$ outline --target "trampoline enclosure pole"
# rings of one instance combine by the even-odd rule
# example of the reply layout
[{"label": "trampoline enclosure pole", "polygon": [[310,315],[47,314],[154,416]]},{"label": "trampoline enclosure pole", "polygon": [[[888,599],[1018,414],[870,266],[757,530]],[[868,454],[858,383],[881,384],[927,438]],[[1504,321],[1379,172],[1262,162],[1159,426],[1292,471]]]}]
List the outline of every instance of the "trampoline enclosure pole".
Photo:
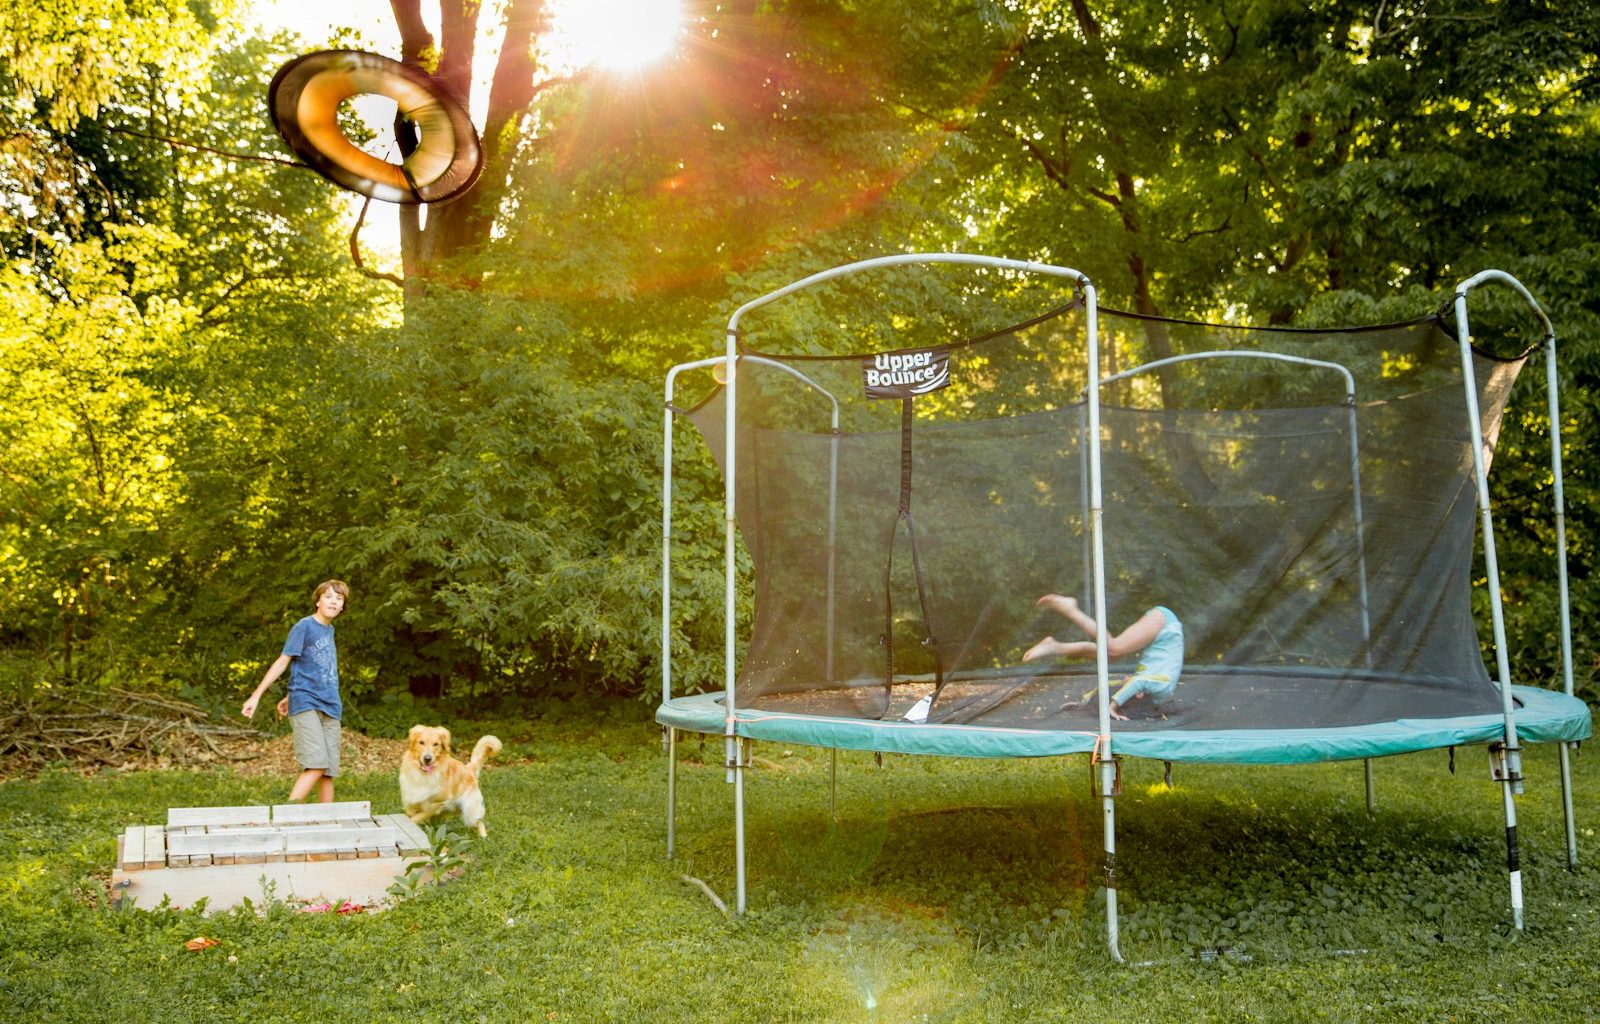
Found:
[{"label": "trampoline enclosure pole", "polygon": [[1504,617],[1486,471],[1481,415],[1476,388],[1466,302],[1466,291],[1482,274],[1458,288],[1454,298],[1468,421],[1468,442],[1472,458],[1479,511],[1495,649],[1497,677],[1502,699],[1505,730],[1500,765],[1507,838],[1507,858],[1514,927],[1520,932],[1523,927],[1523,900],[1515,801],[1515,793],[1521,788],[1520,751],[1517,739]]},{"label": "trampoline enclosure pole", "polygon": [[[662,706],[666,706],[671,696],[671,630],[670,597],[672,476],[673,409],[672,402],[676,367],[668,373],[665,385],[665,396],[663,447],[663,489],[661,609],[661,644]],[[672,858],[674,851],[675,811],[675,752],[676,730],[668,726],[666,739],[667,767],[666,857]]]},{"label": "trampoline enclosure pole", "polygon": [[[1571,630],[1571,615],[1564,508],[1563,474],[1561,450],[1561,425],[1554,331],[1548,331],[1545,338],[1546,374],[1551,443],[1551,459],[1560,605],[1560,626],[1563,690],[1566,695],[1574,696]],[[1560,777],[1569,869],[1576,869],[1578,860],[1570,762],[1570,743],[1558,742]]]},{"label": "trampoline enclosure pole", "polygon": [[[661,601],[661,641],[662,707],[671,702],[671,568],[672,514],[674,399],[676,377],[684,370],[702,368],[721,362],[720,357],[676,365],[666,375],[664,390],[662,556]],[[675,816],[675,761],[676,729],[668,726],[666,737],[668,760],[668,780],[666,838],[667,856],[672,857],[674,850]]]},{"label": "trampoline enclosure pole", "polygon": [[725,384],[725,521],[724,554],[725,559],[724,638],[725,707],[724,712],[725,762],[727,772],[735,790],[736,913],[743,914],[745,909],[744,790],[743,763],[736,733],[735,647],[735,550],[737,439],[736,411],[737,365],[737,334],[735,325],[730,323],[726,339]]},{"label": "trampoline enclosure pole", "polygon": [[1105,590],[1105,579],[1099,389],[1100,383],[1097,301],[1094,287],[1085,277],[1080,282],[1085,301],[1086,317],[1088,384],[1086,388],[1089,480],[1089,530],[1091,542],[1092,594],[1096,632],[1096,663],[1099,718],[1099,736],[1096,747],[1097,756],[1101,758],[1101,793],[1104,823],[1107,946],[1114,960],[1123,962],[1118,943],[1118,922],[1115,871],[1115,766],[1111,735],[1108,647],[1109,630]]},{"label": "trampoline enclosure pole", "polygon": [[1092,541],[1089,528],[1089,489],[1087,453],[1088,444],[1087,407],[1086,402],[1079,410],[1079,435],[1078,439],[1080,478],[1080,517],[1079,527],[1082,539],[1083,579],[1083,593],[1088,596],[1094,592],[1092,573]]}]

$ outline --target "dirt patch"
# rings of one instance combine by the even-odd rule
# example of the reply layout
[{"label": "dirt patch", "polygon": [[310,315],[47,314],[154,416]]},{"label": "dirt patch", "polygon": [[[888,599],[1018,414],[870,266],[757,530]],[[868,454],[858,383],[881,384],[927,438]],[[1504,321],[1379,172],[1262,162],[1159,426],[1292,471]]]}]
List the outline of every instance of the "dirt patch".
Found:
[{"label": "dirt patch", "polygon": [[[369,737],[349,729],[342,729],[341,773],[398,771],[401,758],[406,748],[405,740]],[[301,771],[294,755],[292,735],[285,735],[254,743],[249,759],[233,761],[232,768],[237,774],[248,776],[274,775],[289,778]]]}]

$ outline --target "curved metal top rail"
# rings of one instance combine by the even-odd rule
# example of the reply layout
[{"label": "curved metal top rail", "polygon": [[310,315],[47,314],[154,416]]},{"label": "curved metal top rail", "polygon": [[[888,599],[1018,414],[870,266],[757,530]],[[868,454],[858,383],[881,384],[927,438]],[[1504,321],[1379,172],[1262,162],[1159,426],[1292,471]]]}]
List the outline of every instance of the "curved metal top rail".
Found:
[{"label": "curved metal top rail", "polygon": [[1544,327],[1544,339],[1554,338],[1553,326],[1547,315],[1525,286],[1513,276],[1500,270],[1490,269],[1480,272],[1460,283],[1455,290],[1454,297],[1457,302],[1464,301],[1469,290],[1481,284],[1493,281],[1507,284],[1516,290],[1525,300]]},{"label": "curved metal top rail", "polygon": [[1080,271],[1050,264],[962,253],[913,253],[874,258],[840,266],[816,273],[745,303],[731,315],[727,328],[730,335],[736,332],[738,322],[746,313],[814,285],[867,270],[899,265],[948,263],[1022,271],[1070,278],[1080,286],[1090,284],[1089,278]]},{"label": "curved metal top rail", "polygon": [[[738,356],[737,360],[771,366],[790,375],[829,400],[832,406],[833,424],[837,428],[841,408],[837,397],[798,369],[776,360],[754,355],[746,354]],[[674,365],[669,369],[666,379],[665,397],[668,405],[672,402],[676,377],[683,371],[709,367],[715,372],[716,367],[727,367],[727,356],[718,356]],[[725,378],[718,383],[726,383]]]},{"label": "curved metal top rail", "polygon": [[1260,359],[1292,363],[1333,370],[1339,373],[1345,381],[1347,401],[1353,402],[1355,397],[1355,384],[1353,376],[1346,367],[1338,363],[1274,352],[1237,350],[1215,350],[1204,352],[1183,354],[1147,362],[1110,376],[1099,378],[1099,386],[1103,387],[1107,384],[1167,365],[1210,358],[1241,359]]}]

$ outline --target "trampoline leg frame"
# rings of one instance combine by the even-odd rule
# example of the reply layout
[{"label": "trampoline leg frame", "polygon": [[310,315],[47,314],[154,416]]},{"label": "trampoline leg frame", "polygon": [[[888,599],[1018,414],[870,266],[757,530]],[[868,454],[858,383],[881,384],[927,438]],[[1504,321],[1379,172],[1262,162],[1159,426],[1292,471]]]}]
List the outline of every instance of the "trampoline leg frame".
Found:
[{"label": "trampoline leg frame", "polygon": [[744,775],[749,756],[744,738],[736,738],[729,744],[733,762],[728,766],[732,775],[735,792],[735,839],[736,889],[735,912],[742,916],[746,909],[746,872],[744,794]]},{"label": "trampoline leg frame", "polygon": [[1368,758],[1363,760],[1366,804],[1367,811],[1370,816],[1375,813],[1375,789],[1372,759]]},{"label": "trampoline leg frame", "polygon": [[1115,844],[1115,797],[1119,787],[1120,766],[1113,757],[1104,759],[1100,763],[1101,794],[1104,823],[1105,879],[1106,895],[1106,922],[1108,949],[1114,961],[1118,963],[1125,962],[1119,947],[1119,928],[1115,866],[1116,861]]},{"label": "trampoline leg frame", "polygon": [[830,748],[830,777],[829,800],[829,817],[831,822],[836,825],[838,820],[837,805],[838,748]]},{"label": "trampoline leg frame", "polygon": [[1102,757],[1097,743],[1096,751],[1091,752],[1091,788],[1094,780],[1094,768],[1099,768],[1099,795],[1102,802],[1104,834],[1106,907],[1106,921],[1108,948],[1113,960],[1118,963],[1125,962],[1119,947],[1119,928],[1115,866],[1115,799],[1121,792],[1121,760],[1115,755]]},{"label": "trampoline leg frame", "polygon": [[1567,865],[1570,870],[1576,870],[1578,862],[1574,809],[1571,776],[1570,748],[1574,745],[1566,741],[1558,743],[1562,798],[1567,847]]},{"label": "trampoline leg frame", "polygon": [[1524,927],[1524,909],[1520,859],[1520,849],[1515,800],[1515,796],[1524,787],[1521,771],[1520,749],[1503,742],[1496,742],[1489,745],[1492,777],[1502,784],[1503,804],[1506,824],[1507,862],[1514,929],[1520,933]]},{"label": "trampoline leg frame", "polygon": [[1514,785],[1508,778],[1502,785],[1506,821],[1507,847],[1507,859],[1514,929],[1520,933],[1524,928],[1524,910],[1519,846],[1514,795]]},{"label": "trampoline leg frame", "polygon": [[675,848],[676,773],[677,728],[669,726],[665,728],[664,745],[666,749],[667,765],[666,853],[669,860],[674,856]]}]

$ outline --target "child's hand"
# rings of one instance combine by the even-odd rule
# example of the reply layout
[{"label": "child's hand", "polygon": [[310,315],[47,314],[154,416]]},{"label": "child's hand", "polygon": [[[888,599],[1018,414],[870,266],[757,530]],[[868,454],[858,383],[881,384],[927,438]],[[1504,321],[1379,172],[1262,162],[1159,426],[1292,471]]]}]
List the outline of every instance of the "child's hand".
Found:
[{"label": "child's hand", "polygon": [[241,709],[242,715],[247,718],[252,718],[257,708],[258,698],[253,696],[245,701]]},{"label": "child's hand", "polygon": [[279,718],[283,718],[287,716],[288,712],[288,697],[286,696],[280,700],[276,706],[277,714]]}]

